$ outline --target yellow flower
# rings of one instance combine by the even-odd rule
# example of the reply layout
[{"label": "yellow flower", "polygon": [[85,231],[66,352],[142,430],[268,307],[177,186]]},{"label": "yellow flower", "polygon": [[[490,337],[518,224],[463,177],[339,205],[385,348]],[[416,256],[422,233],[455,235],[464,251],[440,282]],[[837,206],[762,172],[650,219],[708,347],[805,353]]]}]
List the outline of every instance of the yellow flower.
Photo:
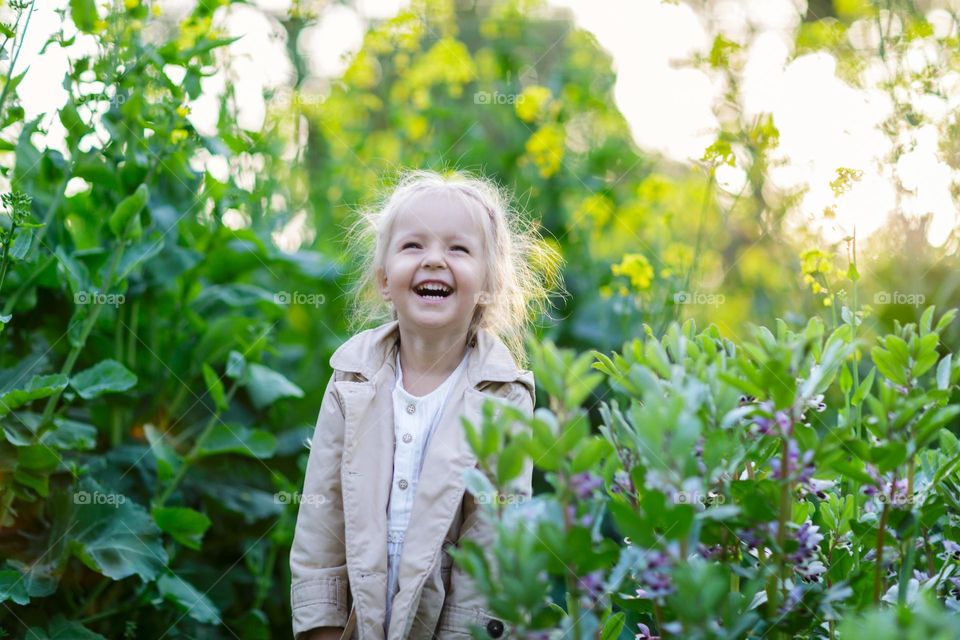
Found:
[{"label": "yellow flower", "polygon": [[546,124],[539,129],[527,140],[525,147],[527,160],[531,160],[538,167],[541,177],[547,178],[556,173],[562,162],[564,151],[564,131],[558,124]]},{"label": "yellow flower", "polygon": [[172,131],[170,138],[171,142],[175,144],[187,139],[189,137],[189,133],[185,129],[177,128]]},{"label": "yellow flower", "polygon": [[139,6],[140,4],[140,0],[124,0],[124,4],[126,8],[126,9],[130,10],[135,8]]},{"label": "yellow flower", "polygon": [[575,220],[581,220],[587,217],[591,219],[595,227],[603,227],[612,218],[614,207],[612,201],[607,196],[600,194],[595,194],[586,198],[581,204],[575,214]]},{"label": "yellow flower", "polygon": [[426,118],[418,114],[407,119],[405,123],[405,130],[408,138],[412,141],[420,140],[428,130],[429,124]]},{"label": "yellow flower", "polygon": [[649,288],[655,272],[646,257],[641,254],[626,254],[620,263],[612,265],[611,270],[614,275],[622,275],[628,277],[634,289],[641,291]]},{"label": "yellow flower", "polygon": [[519,96],[515,105],[515,111],[518,117],[526,122],[532,122],[540,118],[551,97],[551,92],[548,88],[537,85],[531,85],[523,90]]},{"label": "yellow flower", "polygon": [[191,111],[190,107],[186,105],[181,105],[176,109],[177,114],[181,117],[185,117],[189,115]]},{"label": "yellow flower", "polygon": [[828,307],[832,306],[832,299],[828,296],[823,298],[823,306]]}]

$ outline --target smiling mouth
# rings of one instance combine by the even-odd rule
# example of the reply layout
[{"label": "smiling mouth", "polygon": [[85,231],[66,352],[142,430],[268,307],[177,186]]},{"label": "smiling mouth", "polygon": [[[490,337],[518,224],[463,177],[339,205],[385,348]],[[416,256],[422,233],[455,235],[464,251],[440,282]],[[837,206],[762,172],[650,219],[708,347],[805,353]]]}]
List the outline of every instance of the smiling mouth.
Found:
[{"label": "smiling mouth", "polygon": [[453,289],[445,285],[437,283],[428,283],[415,287],[413,290],[418,296],[427,300],[441,300],[448,297],[453,294]]}]

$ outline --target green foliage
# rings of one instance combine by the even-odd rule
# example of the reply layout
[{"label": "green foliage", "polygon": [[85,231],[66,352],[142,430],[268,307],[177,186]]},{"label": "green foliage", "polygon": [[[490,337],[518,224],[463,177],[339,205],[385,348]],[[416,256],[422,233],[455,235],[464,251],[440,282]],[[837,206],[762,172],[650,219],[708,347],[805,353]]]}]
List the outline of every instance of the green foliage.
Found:
[{"label": "green foliage", "polygon": [[[951,401],[960,381],[953,354],[940,355],[942,334],[957,314],[952,310],[935,319],[931,306],[918,323],[899,326],[870,349],[876,367],[853,389],[863,364],[853,354],[869,345],[846,322],[829,330],[818,317],[797,328],[778,320],[776,331],[754,326],[749,342],[729,342],[713,325],[698,334],[692,322],[671,325],[661,339],[645,326],[645,338],[627,342],[620,353],[592,355],[609,388],[601,396],[599,435],[589,433],[580,407],[565,401],[571,375],[595,379],[582,367],[583,357],[547,342],[530,345],[534,372],[550,399],[534,416],[485,414],[482,425],[466,425],[469,434],[485,433],[490,444],[470,438],[483,467],[487,456],[519,442],[550,487],[530,500],[483,512],[498,532],[492,550],[467,545],[456,554],[459,565],[479,582],[494,611],[525,636],[594,638],[600,629],[655,629],[654,633],[686,638],[821,637],[855,638],[872,625],[882,637],[951,637],[960,626],[956,617],[960,550],[954,541],[958,510],[956,472],[959,461],[956,433],[960,404]],[[562,600],[504,594],[550,594],[549,583],[561,585]],[[917,615],[907,610],[921,600],[927,603]]]}]

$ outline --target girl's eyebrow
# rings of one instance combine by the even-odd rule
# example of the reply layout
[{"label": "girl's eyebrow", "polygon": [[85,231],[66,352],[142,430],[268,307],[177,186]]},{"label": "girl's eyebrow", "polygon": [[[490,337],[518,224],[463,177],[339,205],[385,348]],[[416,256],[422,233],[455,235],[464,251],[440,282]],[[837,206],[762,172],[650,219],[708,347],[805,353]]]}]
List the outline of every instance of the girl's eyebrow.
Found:
[{"label": "girl's eyebrow", "polygon": [[[400,234],[397,239],[398,242],[415,239],[420,239],[426,236],[437,236],[437,234],[432,232],[415,231],[411,231]],[[476,241],[473,237],[459,232],[457,232],[447,238],[450,242],[462,242],[471,243]]]}]

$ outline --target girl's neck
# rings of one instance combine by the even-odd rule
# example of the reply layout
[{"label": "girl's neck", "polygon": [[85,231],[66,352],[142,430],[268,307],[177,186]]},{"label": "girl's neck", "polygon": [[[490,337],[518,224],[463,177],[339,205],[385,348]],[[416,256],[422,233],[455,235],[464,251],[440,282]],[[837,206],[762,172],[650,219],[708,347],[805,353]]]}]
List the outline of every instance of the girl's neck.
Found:
[{"label": "girl's neck", "polygon": [[439,333],[433,337],[414,334],[401,335],[400,346],[400,357],[404,389],[415,395],[420,395],[435,388],[453,372],[460,363],[467,349],[466,335],[446,335]]}]

